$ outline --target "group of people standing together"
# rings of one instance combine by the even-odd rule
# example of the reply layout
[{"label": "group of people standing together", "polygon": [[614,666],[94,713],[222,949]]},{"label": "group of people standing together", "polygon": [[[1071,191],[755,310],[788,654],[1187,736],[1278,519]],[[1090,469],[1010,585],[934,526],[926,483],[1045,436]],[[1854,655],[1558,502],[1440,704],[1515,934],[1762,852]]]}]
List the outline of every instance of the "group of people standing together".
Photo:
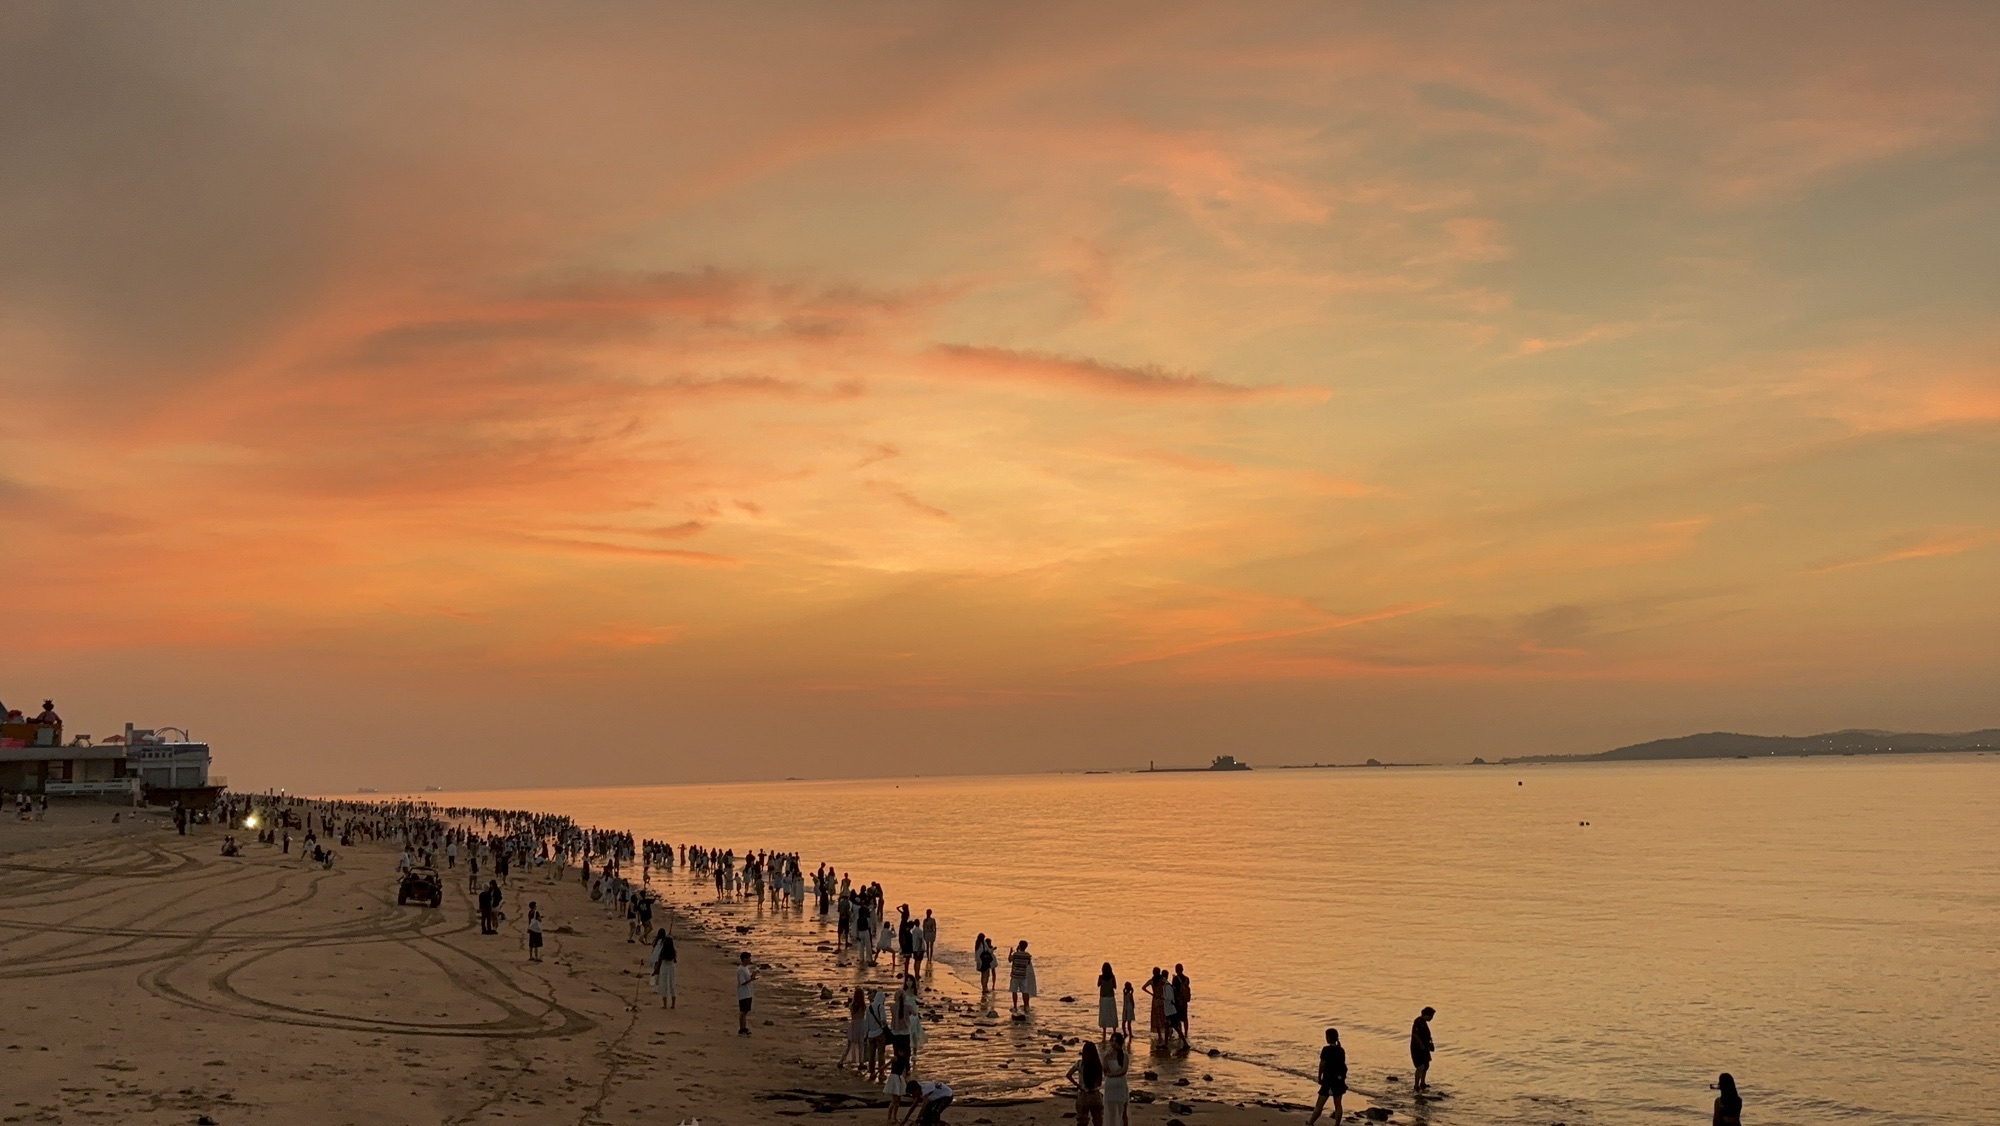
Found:
[{"label": "group of people standing together", "polygon": [[1076,1085],[1076,1118],[1079,1126],[1126,1126],[1130,1102],[1129,1078],[1137,1012],[1137,993],[1142,990],[1150,997],[1149,1040],[1155,1050],[1170,1050],[1178,1037],[1180,1052],[1188,1051],[1188,1012],[1193,990],[1183,965],[1176,964],[1171,975],[1156,965],[1140,987],[1130,980],[1121,983],[1110,962],[1103,963],[1098,979],[1098,1024],[1103,1047],[1085,1042],[1067,1078]]},{"label": "group of people standing together", "polygon": [[[1183,965],[1176,963],[1170,976],[1162,967],[1153,967],[1145,983],[1137,988],[1149,996],[1149,1038],[1156,1048],[1170,1048],[1177,1038],[1180,1051],[1188,1051],[1188,1012],[1192,998],[1192,987]],[[1137,1008],[1135,984],[1129,979],[1121,986],[1110,962],[1104,962],[1098,980],[1098,1023],[1103,1039],[1120,1033],[1128,1043],[1133,1039]]]}]

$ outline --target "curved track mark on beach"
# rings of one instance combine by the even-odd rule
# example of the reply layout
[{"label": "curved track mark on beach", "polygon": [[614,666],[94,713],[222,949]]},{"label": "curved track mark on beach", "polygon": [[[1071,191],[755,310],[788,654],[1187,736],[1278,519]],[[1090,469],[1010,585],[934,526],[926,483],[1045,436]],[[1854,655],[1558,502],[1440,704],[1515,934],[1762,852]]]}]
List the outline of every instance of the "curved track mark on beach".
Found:
[{"label": "curved track mark on beach", "polygon": [[[277,940],[268,935],[236,947],[221,947],[210,942],[233,918],[198,934],[170,961],[141,976],[140,985],[157,996],[204,1011],[262,1022],[380,1034],[517,1039],[574,1035],[596,1027],[587,1016],[522,989],[508,973],[482,958],[443,941],[443,937],[471,930],[470,922],[453,925],[428,908],[404,920],[394,913],[381,915],[375,927],[358,931],[362,941],[398,943],[435,967],[460,993],[483,1000],[506,1014],[498,1020],[449,1022],[409,1021],[338,1013],[255,997],[238,988],[232,979],[242,971],[272,956],[356,940],[318,933]],[[198,960],[219,954],[229,956],[228,962],[196,984],[180,984]],[[361,892],[388,907],[386,897],[366,888]],[[510,992],[529,1003],[523,1006],[503,994]],[[312,890],[292,905],[304,902],[319,885],[316,880]]]}]

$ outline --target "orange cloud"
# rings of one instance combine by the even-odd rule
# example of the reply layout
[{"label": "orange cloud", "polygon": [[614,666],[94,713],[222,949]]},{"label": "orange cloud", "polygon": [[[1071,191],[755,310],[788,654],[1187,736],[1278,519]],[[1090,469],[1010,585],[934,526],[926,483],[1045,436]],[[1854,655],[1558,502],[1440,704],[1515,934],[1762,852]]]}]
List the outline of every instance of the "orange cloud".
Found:
[{"label": "orange cloud", "polygon": [[932,349],[931,356],[944,362],[946,370],[972,375],[980,378],[1035,387],[1073,388],[1111,394],[1166,398],[1223,399],[1298,398],[1323,401],[1328,393],[1317,389],[1253,386],[1230,383],[1202,375],[1172,372],[1155,366],[1134,367],[1038,352],[944,343]]},{"label": "orange cloud", "polygon": [[1808,568],[1808,573],[1824,574],[1894,563],[1959,555],[2000,542],[2000,528],[1965,528],[1950,530],[1907,534],[1891,538],[1878,552],[1822,564]]},{"label": "orange cloud", "polygon": [[[0,67],[24,77],[2,207],[17,217],[0,254],[0,588],[34,645],[124,693],[150,690],[138,648],[238,671],[319,661],[272,725],[398,677],[467,714],[519,707],[495,686],[545,676],[625,694],[606,706],[650,728],[681,697],[732,703],[718,731],[812,701],[856,725],[800,724],[850,749],[939,744],[937,731],[873,738],[879,712],[980,706],[1040,716],[1091,755],[1078,716],[1116,732],[1163,700],[1322,718],[1342,678],[1438,685],[1422,711],[1449,718],[1478,694],[1450,686],[1513,679],[1702,683],[1688,709],[1777,698],[1815,709],[1896,630],[1908,668],[1990,684],[1992,439],[2000,414],[1988,264],[1966,232],[1994,228],[1995,27],[1958,10],[1846,12],[1813,28],[1757,11],[1469,11],[1443,23],[1379,7],[1067,7],[1011,15],[938,7],[887,20],[718,8],[687,25],[646,9],[595,9],[555,22],[497,6],[468,17],[272,7],[251,24],[137,9],[118,25],[58,20],[0,40]],[[1896,597],[1894,624],[1797,575],[1861,570]],[[1410,721],[1363,691],[1337,705],[1389,728]],[[1954,554],[1956,567],[1885,567]]]}]

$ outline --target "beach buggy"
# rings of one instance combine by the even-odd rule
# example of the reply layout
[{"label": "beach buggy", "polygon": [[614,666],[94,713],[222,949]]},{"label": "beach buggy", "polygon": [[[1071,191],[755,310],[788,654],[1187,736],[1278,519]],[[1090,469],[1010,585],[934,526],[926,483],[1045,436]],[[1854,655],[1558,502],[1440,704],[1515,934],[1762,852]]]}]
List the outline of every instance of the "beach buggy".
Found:
[{"label": "beach buggy", "polygon": [[406,870],[400,878],[397,903],[402,906],[414,901],[435,908],[440,907],[442,902],[442,879],[432,867],[418,866]]}]

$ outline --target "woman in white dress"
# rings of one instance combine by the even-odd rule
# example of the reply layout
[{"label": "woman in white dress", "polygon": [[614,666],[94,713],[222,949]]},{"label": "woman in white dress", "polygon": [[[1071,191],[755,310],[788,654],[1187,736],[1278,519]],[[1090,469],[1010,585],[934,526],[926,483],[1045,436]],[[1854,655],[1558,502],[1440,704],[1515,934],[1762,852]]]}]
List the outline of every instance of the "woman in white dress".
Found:
[{"label": "woman in white dress", "polygon": [[1110,963],[1104,962],[1097,982],[1099,990],[1099,1013],[1100,1039],[1106,1039],[1118,1030],[1119,1024],[1117,1006],[1117,979]]},{"label": "woman in white dress", "polygon": [[868,1006],[867,994],[862,987],[856,987],[849,1001],[849,1021],[845,1048],[836,1065],[837,1069],[845,1066],[851,1058],[859,1070],[865,1066],[866,1038],[866,1017]]},{"label": "woman in white dress", "polygon": [[1123,1033],[1114,1033],[1102,1058],[1104,1072],[1103,1095],[1105,1126],[1128,1126],[1128,1109],[1130,1098],[1128,1077],[1130,1058],[1127,1040]]},{"label": "woman in white dress", "polygon": [[650,956],[650,966],[655,992],[661,999],[663,1008],[677,1008],[676,976],[677,972],[677,950],[671,934],[671,924],[658,930]]}]

